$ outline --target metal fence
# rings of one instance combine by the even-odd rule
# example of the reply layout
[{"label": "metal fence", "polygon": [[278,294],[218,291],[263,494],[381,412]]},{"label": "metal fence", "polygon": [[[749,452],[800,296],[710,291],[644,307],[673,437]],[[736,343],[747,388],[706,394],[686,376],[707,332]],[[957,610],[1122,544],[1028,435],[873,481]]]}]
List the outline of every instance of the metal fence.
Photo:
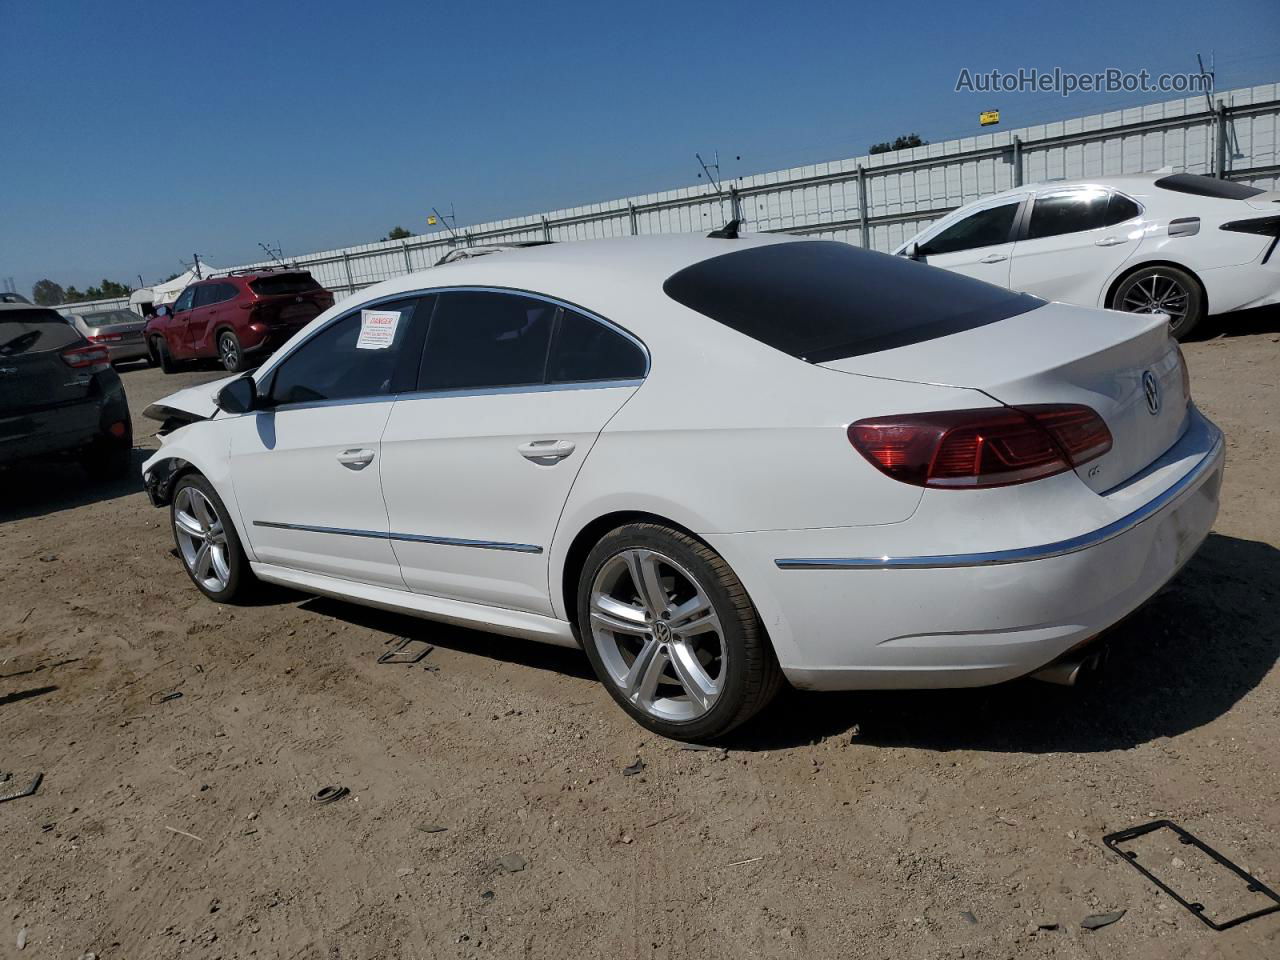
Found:
[{"label": "metal fence", "polygon": [[[743,177],[716,188],[709,184],[508,219],[400,240],[366,244],[290,258],[329,289],[342,295],[392,277],[428,268],[456,247],[534,240],[556,241],[708,230],[736,217],[746,232],[785,232],[840,240],[886,252],[957,206],[1024,183],[1153,171],[1161,168],[1226,177],[1274,190],[1280,177],[1280,83],[1218,93],[1212,108],[1204,97],[1187,98],[901,150]],[[271,265],[264,260],[237,269]]]}]

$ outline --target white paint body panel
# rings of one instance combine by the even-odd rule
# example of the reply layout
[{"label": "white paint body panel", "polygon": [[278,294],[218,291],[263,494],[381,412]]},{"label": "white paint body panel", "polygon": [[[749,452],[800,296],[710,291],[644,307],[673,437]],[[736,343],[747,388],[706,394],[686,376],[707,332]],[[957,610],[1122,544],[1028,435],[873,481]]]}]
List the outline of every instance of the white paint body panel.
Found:
[{"label": "white paint body panel", "polygon": [[[1222,223],[1280,213],[1274,192],[1243,200],[1230,200],[1183,193],[1153,186],[1162,175],[1153,174],[1055,182],[1021,187],[960,207],[897,247],[894,252],[900,253],[913,243],[923,244],[936,233],[973,213],[1013,199],[1044,196],[1069,191],[1112,190],[1132,199],[1143,208],[1140,217],[1107,227],[929,257],[930,264],[996,282],[1047,299],[1088,306],[1107,307],[1112,288],[1123,275],[1146,264],[1169,263],[1190,272],[1204,285],[1209,315],[1280,302],[1280,255],[1262,263],[1272,237],[1220,230]],[[980,275],[970,265],[989,253],[1011,255],[1004,280]],[[1192,236],[1169,236],[1171,220],[1199,217],[1199,230]]]},{"label": "white paint body panel", "polygon": [[[799,685],[833,688],[966,685],[995,682],[1032,671],[1123,617],[1172,577],[1207,534],[1216,514],[1221,435],[1186,403],[1168,333],[1148,318],[1051,305],[959,335],[819,366],[784,355],[673,302],[661,290],[662,280],[691,263],[752,245],[793,242],[782,237],[729,240],[671,237],[561,244],[477,258],[375,286],[325,312],[255,375],[259,380],[311,331],[367,301],[432,288],[467,286],[533,291],[581,306],[633,333],[649,349],[650,371],[640,386],[411,395],[382,403],[333,405],[333,422],[286,423],[279,410],[271,450],[254,418],[220,414],[172,433],[143,471],[170,457],[188,461],[207,476],[231,508],[258,576],[306,590],[527,638],[573,643],[572,611],[562,588],[570,547],[583,528],[613,514],[652,515],[692,531],[721,552],[747,587],[787,675]],[[845,435],[851,421],[874,416],[999,405],[1003,402],[1085,402],[1100,410],[1117,438],[1117,448],[1094,477],[1067,473],[1019,486],[980,490],[928,490],[889,480],[855,451]],[[1087,549],[1029,562],[923,570],[782,569],[778,559],[929,556],[1026,549],[1103,530],[1150,505],[1144,521]],[[338,534],[314,534],[289,548],[251,524],[254,519],[388,531],[388,539],[340,545]],[[1137,416],[1133,383],[1147,365],[1159,369],[1168,417]],[[574,454],[552,467],[530,463],[514,448],[533,439],[572,440]],[[367,471],[349,474],[332,456],[347,445],[369,446],[378,455]],[[466,539],[468,546],[396,538],[400,536]],[[360,484],[376,476],[385,495],[381,500]],[[541,553],[489,548],[495,544],[537,546]],[[356,412],[361,406],[387,410],[376,418]],[[382,546],[395,555],[394,577]]]}]

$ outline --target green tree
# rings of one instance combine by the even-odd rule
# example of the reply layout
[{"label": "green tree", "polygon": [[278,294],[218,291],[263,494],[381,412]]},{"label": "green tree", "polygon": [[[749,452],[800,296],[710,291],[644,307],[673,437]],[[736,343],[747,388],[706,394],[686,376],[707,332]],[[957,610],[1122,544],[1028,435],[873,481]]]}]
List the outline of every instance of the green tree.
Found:
[{"label": "green tree", "polygon": [[384,241],[391,240],[396,240],[407,239],[415,234],[399,225],[397,225],[389,231],[388,235],[383,238]]},{"label": "green tree", "polygon": [[34,303],[43,306],[53,306],[65,302],[66,293],[60,285],[46,278],[36,282],[33,286],[32,297]]},{"label": "green tree", "polygon": [[899,136],[892,142],[887,141],[876,143],[870,146],[868,152],[872,154],[876,154],[927,145],[928,141],[921,139],[919,135],[915,133]]}]

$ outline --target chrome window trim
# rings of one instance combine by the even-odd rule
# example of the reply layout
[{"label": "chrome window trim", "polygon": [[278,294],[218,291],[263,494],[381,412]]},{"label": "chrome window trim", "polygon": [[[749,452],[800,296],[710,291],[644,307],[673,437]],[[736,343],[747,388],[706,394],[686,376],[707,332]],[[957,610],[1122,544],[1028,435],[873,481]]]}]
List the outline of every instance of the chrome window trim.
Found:
[{"label": "chrome window trim", "polygon": [[253,526],[258,527],[303,532],[320,533],[365,538],[390,540],[534,554],[542,554],[542,546],[496,541],[489,541],[415,534],[332,527],[271,521],[253,520]]},{"label": "chrome window trim", "polygon": [[[645,359],[644,373],[633,382],[642,382],[650,374],[652,363],[651,354],[646,344],[632,332],[612,321],[586,308],[566,300],[524,289],[481,285],[452,285],[442,287],[413,289],[386,295],[362,302],[342,312],[311,331],[288,351],[274,355],[269,362],[252,375],[260,387],[274,372],[285,361],[331,325],[349,317],[357,311],[404,299],[454,292],[485,292],[524,296],[574,311],[605,326],[629,340],[641,350]],[[533,384],[516,387],[483,388],[474,392],[487,394],[491,392],[518,390],[527,392],[533,388],[566,389],[581,389],[592,386],[629,384],[634,381],[613,381],[586,380],[552,384]],[[466,393],[466,389],[446,391],[411,391],[358,398],[344,398],[345,402],[402,398],[408,396],[435,396],[448,393],[454,395]],[[298,404],[282,404],[272,409],[296,409]],[[308,406],[319,406],[336,401],[313,401]]]},{"label": "chrome window trim", "polygon": [[1211,448],[1188,473],[1162,493],[1123,517],[1093,531],[1061,541],[1021,548],[980,553],[898,557],[782,558],[774,560],[777,567],[786,570],[938,569],[1002,565],[1054,558],[1089,549],[1122,535],[1160,512],[1201,483],[1220,464],[1224,448],[1223,434],[1219,431]]}]

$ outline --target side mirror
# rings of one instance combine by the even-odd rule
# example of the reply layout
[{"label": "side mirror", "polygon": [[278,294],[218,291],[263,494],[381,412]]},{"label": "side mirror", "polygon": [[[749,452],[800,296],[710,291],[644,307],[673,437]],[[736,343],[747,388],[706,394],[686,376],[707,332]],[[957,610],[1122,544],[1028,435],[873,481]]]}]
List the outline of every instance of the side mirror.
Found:
[{"label": "side mirror", "polygon": [[172,311],[169,305],[159,305],[154,308],[153,313],[155,317],[168,317],[172,315]]},{"label": "side mirror", "polygon": [[912,241],[903,251],[902,255],[914,261],[922,261],[924,258],[920,251],[918,243]]},{"label": "side mirror", "polygon": [[215,402],[218,408],[225,412],[233,414],[243,414],[253,410],[260,404],[255,380],[250,376],[243,376],[229,383],[218,392]]}]

